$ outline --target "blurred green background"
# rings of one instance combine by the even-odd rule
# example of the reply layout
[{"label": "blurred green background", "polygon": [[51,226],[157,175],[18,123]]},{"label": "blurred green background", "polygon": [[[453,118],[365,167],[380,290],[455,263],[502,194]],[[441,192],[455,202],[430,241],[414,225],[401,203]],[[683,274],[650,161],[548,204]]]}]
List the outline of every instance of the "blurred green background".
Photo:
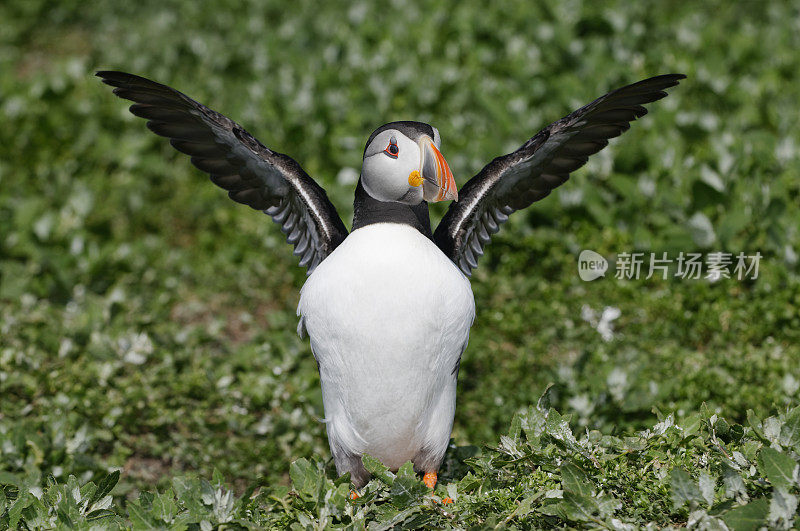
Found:
[{"label": "blurred green background", "polygon": [[[171,85],[235,120],[271,148],[291,155],[326,188],[349,227],[364,140],[375,127],[394,119],[425,120],[441,130],[442,147],[460,186],[493,157],[513,150],[542,127],[612,89],[659,73],[682,72],[689,78],[547,199],[514,216],[489,247],[472,279],[478,314],[461,368],[454,436],[457,445],[495,443],[515,412],[535,402],[548,383],[554,383],[554,405],[572,415],[573,426],[624,434],[654,422],[653,407],[684,417],[703,403],[738,422],[748,407],[763,413],[797,403],[800,384],[799,250],[800,18],[797,2],[513,2],[482,5],[463,2],[163,2],[51,2],[36,0],[0,3],[0,471],[23,475],[31,485],[73,473],[85,481],[114,466],[124,471],[118,494],[168,481],[169,475],[187,471],[209,474],[214,467],[240,490],[252,482],[287,483],[289,462],[299,457],[328,456],[318,378],[308,344],[295,336],[297,295],[306,275],[268,217],[232,202],[183,156],[146,129],[92,74],[99,69],[122,69]],[[617,280],[610,276],[588,284],[577,278],[577,255],[583,248],[611,256],[618,252],[741,251],[763,254],[756,281]],[[607,342],[586,317],[608,306],[621,310]]]}]

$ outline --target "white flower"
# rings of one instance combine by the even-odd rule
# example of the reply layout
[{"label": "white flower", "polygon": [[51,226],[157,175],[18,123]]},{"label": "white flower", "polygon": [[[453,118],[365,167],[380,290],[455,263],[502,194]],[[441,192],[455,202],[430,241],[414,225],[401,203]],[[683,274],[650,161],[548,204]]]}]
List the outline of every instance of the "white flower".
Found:
[{"label": "white flower", "polygon": [[598,320],[597,315],[595,311],[587,305],[582,305],[581,314],[582,319],[594,327],[600,334],[604,341],[611,341],[614,336],[612,324],[610,323],[620,317],[621,311],[619,308],[610,306],[605,307],[602,312]]}]

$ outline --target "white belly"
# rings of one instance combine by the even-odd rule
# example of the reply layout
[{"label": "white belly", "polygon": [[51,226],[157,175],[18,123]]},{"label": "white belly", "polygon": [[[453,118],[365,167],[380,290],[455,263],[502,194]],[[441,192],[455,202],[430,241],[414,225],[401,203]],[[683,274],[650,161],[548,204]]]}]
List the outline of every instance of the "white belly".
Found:
[{"label": "white belly", "polygon": [[454,371],[466,342],[474,316],[474,302],[469,281],[434,243],[410,226],[382,223],[357,229],[316,268],[303,287],[298,308],[319,365],[328,433],[333,450],[334,443],[352,454],[368,453],[393,468],[415,457],[422,449],[444,453],[449,438],[455,406],[456,375]]}]

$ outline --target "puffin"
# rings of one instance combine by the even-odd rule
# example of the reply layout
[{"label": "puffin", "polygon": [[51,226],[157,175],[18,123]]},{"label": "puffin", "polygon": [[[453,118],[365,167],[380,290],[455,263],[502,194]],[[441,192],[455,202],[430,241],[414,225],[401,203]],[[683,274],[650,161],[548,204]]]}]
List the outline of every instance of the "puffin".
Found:
[{"label": "puffin", "polygon": [[[349,232],[323,188],[292,158],[265,146],[234,121],[170,87],[133,74],[116,71],[99,71],[96,75],[120,97],[134,102],[129,109],[155,134],[165,137],[235,201],[267,214],[279,226],[307,274],[297,308],[299,337],[308,337],[319,370],[327,436],[338,475],[350,474],[354,498],[371,477],[361,459],[367,453],[394,471],[410,460],[432,490],[450,438],[456,406],[457,376],[476,311],[469,278],[492,237],[512,214],[546,197],[612,139],[630,128],[630,123],[648,113],[644,105],[662,99],[685,75],[663,74],[613,90],[542,129],[513,152],[495,158],[459,189],[441,150],[441,137],[436,127],[417,121],[395,121],[380,126],[368,137],[355,193],[352,225]],[[435,230],[430,225],[428,203],[452,201]]]}]

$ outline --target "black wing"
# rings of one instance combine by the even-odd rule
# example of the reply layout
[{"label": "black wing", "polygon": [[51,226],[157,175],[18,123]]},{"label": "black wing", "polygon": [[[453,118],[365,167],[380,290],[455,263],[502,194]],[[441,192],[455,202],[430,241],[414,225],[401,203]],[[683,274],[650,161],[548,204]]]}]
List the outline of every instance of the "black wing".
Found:
[{"label": "black wing", "polygon": [[287,242],[294,245],[294,254],[300,257],[300,265],[308,268],[308,274],[342,242],[348,233],[340,217],[324,191],[291,157],[270,150],[235,122],[169,87],[132,74],[112,71],[99,71],[96,75],[109,85],[116,87],[113,91],[117,96],[136,102],[129,109],[134,115],[148,119],[147,127],[157,134],[170,138],[170,143],[179,151],[191,156],[191,162],[200,169],[209,173],[213,182],[227,191],[231,199],[269,214],[287,236]]},{"label": "black wing", "polygon": [[669,74],[655,77],[612,91],[543,129],[514,152],[494,159],[459,190],[459,201],[452,203],[434,233],[434,241],[468,277],[477,265],[477,260],[483,253],[483,248],[511,214],[543,198],[568,179],[569,174],[585,164],[589,156],[603,149],[608,143],[608,139],[618,136],[631,127],[628,123],[648,113],[642,105],[661,99],[667,95],[664,89],[677,85],[685,76],[681,74]]}]

